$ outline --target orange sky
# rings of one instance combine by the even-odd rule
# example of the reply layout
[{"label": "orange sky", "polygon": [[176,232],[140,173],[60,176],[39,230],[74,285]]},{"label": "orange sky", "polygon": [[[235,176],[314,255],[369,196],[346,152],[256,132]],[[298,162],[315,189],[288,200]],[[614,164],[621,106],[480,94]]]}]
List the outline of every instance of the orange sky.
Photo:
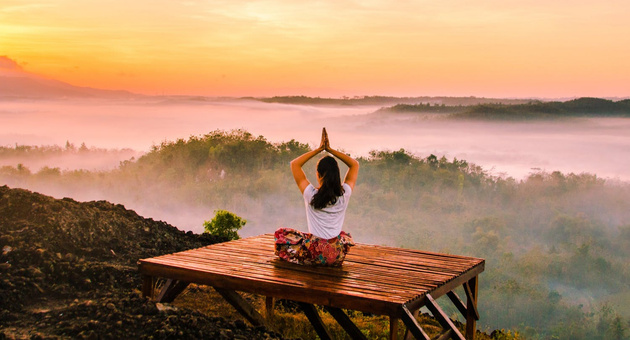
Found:
[{"label": "orange sky", "polygon": [[29,1],[1,0],[0,5],[0,54],[15,60],[26,70],[77,85],[113,89],[124,89],[147,94],[191,94],[215,96],[261,96],[302,94],[316,96],[392,95],[405,96],[435,95],[513,97],[630,96],[630,0],[525,0],[521,1],[489,0],[352,1],[348,0],[314,1],[277,0],[258,1],[92,0],[53,0]]}]

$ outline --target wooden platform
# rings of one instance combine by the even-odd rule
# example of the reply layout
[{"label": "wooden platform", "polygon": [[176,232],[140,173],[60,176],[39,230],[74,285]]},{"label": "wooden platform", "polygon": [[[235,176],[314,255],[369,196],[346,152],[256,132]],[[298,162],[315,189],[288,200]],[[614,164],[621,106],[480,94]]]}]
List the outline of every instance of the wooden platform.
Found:
[{"label": "wooden platform", "polygon": [[[475,325],[478,315],[476,307],[478,275],[484,270],[485,261],[481,259],[398,248],[361,244],[352,247],[342,267],[338,268],[302,266],[288,263],[277,258],[274,254],[274,235],[267,234],[157,257],[139,260],[139,270],[144,278],[143,293],[152,297],[155,278],[168,278],[167,283],[155,298],[161,301],[170,301],[190,283],[211,285],[254,324],[264,324],[264,319],[234,291],[243,291],[262,295],[272,298],[288,299],[301,302],[305,312],[322,338],[326,338],[325,329],[318,331],[318,315],[312,305],[323,305],[347,331],[354,338],[362,338],[360,333],[341,309],[349,309],[390,316],[390,336],[395,337],[397,320],[402,319],[410,334],[422,339],[430,339],[416,322],[414,316],[422,306],[427,306],[445,329],[443,336],[458,339],[464,338],[434,300],[446,294],[467,320],[466,339],[474,339]],[[466,294],[466,303],[462,302],[453,290],[462,285]],[[273,306],[268,299],[268,308]]]}]

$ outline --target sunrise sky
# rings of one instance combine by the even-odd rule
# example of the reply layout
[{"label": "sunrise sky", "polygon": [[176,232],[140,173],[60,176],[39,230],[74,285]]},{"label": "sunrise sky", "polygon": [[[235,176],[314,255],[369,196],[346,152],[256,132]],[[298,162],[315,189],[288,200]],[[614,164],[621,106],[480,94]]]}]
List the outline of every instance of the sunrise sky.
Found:
[{"label": "sunrise sky", "polygon": [[1,1],[0,5],[0,54],[18,62],[24,70],[77,85],[111,89],[123,89],[146,94],[184,94],[218,96],[256,96],[289,95],[331,96],[378,95],[413,96],[430,95],[508,97],[572,97],[577,96],[630,97],[630,1],[624,0],[475,0],[363,1],[334,0],[328,1],[270,0],[266,1],[84,0]]}]

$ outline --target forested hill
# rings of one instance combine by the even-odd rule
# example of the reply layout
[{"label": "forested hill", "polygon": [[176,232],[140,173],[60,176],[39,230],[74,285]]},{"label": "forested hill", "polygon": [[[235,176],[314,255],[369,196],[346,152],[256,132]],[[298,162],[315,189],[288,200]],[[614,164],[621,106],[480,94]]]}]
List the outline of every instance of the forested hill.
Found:
[{"label": "forested hill", "polygon": [[[343,226],[356,241],[486,258],[486,270],[481,274],[479,295],[480,329],[517,329],[530,339],[627,339],[630,334],[630,212],[630,185],[603,179],[588,173],[534,172],[523,180],[491,176],[481,168],[465,161],[433,155],[415,155],[402,150],[376,150],[359,160],[361,168]],[[292,177],[288,162],[311,148],[294,140],[272,144],[262,136],[257,137],[243,131],[215,131],[205,135],[160,144],[139,159],[123,162],[118,169],[107,172],[65,171],[58,168],[44,168],[34,173],[22,165],[0,167],[0,183],[71,197],[88,196],[95,192],[109,201],[124,204],[145,215],[169,221],[184,216],[194,216],[199,227],[217,209],[230,210],[248,221],[240,232],[252,235],[272,232],[280,226],[305,228],[304,203]],[[314,181],[315,158],[304,166],[306,174]],[[453,309],[446,312],[450,315],[458,313]]]},{"label": "forested hill", "polygon": [[630,117],[630,99],[615,101],[598,98],[586,98],[586,97],[563,102],[557,101],[548,102],[532,101],[525,103],[512,104],[498,103],[486,103],[467,106],[463,105],[452,106],[454,105],[408,104],[401,104],[381,109],[382,112],[433,113],[449,114],[450,118],[465,119],[514,120],[545,119],[554,119],[570,117]]},{"label": "forested hill", "polygon": [[441,96],[433,97],[429,96],[411,97],[370,96],[362,96],[335,98],[328,98],[301,96],[276,96],[268,98],[243,98],[257,100],[268,103],[275,103],[305,105],[382,105],[404,104],[411,105],[423,103],[442,104],[454,106],[459,105],[473,105],[489,103],[516,104],[523,104],[531,101],[527,99],[510,99],[488,98],[469,96],[471,97],[453,97]]}]

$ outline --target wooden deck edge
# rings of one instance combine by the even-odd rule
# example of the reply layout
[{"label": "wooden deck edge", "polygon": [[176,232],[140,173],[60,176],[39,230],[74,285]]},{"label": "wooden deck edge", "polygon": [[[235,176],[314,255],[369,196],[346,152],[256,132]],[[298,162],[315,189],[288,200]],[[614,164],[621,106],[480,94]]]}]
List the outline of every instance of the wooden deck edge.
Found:
[{"label": "wooden deck edge", "polygon": [[[435,299],[436,299],[442,296],[467,282],[471,279],[477,276],[484,271],[485,267],[485,260],[481,260],[483,261],[453,279],[438,287],[426,293],[431,295]],[[427,300],[426,295],[422,295],[417,297],[416,298],[406,302],[404,305],[410,310],[415,310],[425,305]],[[400,310],[397,311],[400,313]]]},{"label": "wooden deck edge", "polygon": [[282,299],[286,299],[313,304],[362,311],[382,315],[397,315],[401,304],[356,296],[349,296],[342,291],[335,293],[327,291],[320,291],[313,295],[313,288],[296,286],[279,286],[275,284],[260,280],[245,279],[207,272],[197,271],[140,261],[138,267],[140,273],[147,276],[172,279],[215,287],[222,289],[238,290],[244,292]]}]

